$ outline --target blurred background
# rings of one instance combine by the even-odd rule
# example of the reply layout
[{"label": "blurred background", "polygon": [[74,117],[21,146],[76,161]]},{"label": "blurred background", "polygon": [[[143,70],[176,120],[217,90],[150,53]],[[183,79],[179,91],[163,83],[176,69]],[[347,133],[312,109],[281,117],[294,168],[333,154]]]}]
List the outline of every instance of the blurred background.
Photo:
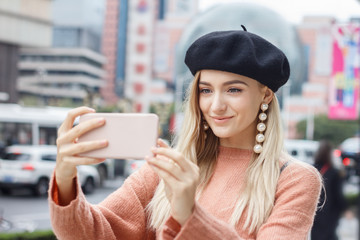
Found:
[{"label": "blurred background", "polygon": [[[280,100],[286,139],[285,148],[295,157],[310,164],[314,163],[314,155],[319,145],[319,140],[326,139],[333,145],[332,162],[344,178],[343,192],[349,205],[348,210],[341,220],[346,220],[346,224],[339,225],[339,239],[358,239],[358,221],[360,158],[360,121],[359,117],[360,67],[360,0],[295,0],[291,1],[281,0],[227,1],[211,0],[16,0],[0,0],[0,152],[3,158],[23,159],[22,155],[35,155],[39,145],[55,145],[57,130],[70,108],[85,105],[95,108],[99,112],[153,112],[160,116],[160,137],[171,141],[183,118],[181,105],[192,76],[184,63],[185,51],[195,39],[211,31],[242,29],[240,25],[245,25],[248,31],[262,36],[284,51],[290,61],[291,69],[290,81],[276,94]],[[30,230],[51,229],[44,198],[35,198],[9,187],[18,178],[5,168],[9,162],[5,159],[0,161],[0,208],[5,212],[1,215],[15,226],[19,219],[28,219],[33,225]],[[122,184],[123,179],[143,165],[138,161],[116,161],[110,158],[103,166],[97,166],[100,181],[94,181],[94,186],[102,186],[88,197],[95,203]],[[40,195],[41,185],[38,177],[32,185],[33,194]],[[31,203],[37,204],[39,208],[20,207]],[[29,165],[21,164],[21,171],[29,171]],[[35,151],[21,147],[29,144]],[[19,147],[9,151],[14,144]]]}]

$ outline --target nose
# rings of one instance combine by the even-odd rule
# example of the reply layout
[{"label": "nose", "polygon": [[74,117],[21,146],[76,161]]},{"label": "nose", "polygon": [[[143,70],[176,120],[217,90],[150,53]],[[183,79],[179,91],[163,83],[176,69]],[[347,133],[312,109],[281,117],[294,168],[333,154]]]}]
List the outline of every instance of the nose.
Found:
[{"label": "nose", "polygon": [[217,114],[217,113],[221,113],[225,111],[226,111],[226,103],[224,97],[219,93],[215,93],[214,96],[211,106],[212,113],[213,112]]}]

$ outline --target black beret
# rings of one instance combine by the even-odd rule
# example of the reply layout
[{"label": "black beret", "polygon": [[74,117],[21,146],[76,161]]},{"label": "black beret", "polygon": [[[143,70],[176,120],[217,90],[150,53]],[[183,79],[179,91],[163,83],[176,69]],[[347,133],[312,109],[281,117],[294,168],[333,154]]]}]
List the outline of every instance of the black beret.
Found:
[{"label": "black beret", "polygon": [[207,34],[197,39],[189,48],[186,53],[185,59],[185,63],[188,67],[194,76],[198,70],[208,69],[224,71],[239,74],[256,80],[266,86],[275,92],[283,85],[287,82],[290,74],[290,69],[288,59],[282,51],[272,44],[260,36],[247,32],[244,27],[245,31],[240,30],[228,31],[218,31]]}]

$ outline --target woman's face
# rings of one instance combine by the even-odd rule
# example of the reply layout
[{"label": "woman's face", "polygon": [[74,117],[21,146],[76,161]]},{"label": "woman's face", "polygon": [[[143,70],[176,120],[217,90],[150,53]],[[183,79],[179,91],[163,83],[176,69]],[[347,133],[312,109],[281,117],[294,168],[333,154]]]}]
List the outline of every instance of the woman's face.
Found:
[{"label": "woman's face", "polygon": [[247,148],[252,148],[255,141],[257,118],[261,103],[269,103],[273,95],[272,91],[266,87],[262,87],[256,80],[240,75],[232,73],[214,70],[202,70],[199,82],[199,103],[200,109],[206,121],[216,136],[220,138],[220,144],[224,146]]}]

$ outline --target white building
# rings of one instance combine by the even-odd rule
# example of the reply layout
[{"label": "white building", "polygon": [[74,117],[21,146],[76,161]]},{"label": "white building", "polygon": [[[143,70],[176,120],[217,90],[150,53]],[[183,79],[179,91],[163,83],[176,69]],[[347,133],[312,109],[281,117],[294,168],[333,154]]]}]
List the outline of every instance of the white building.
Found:
[{"label": "white building", "polygon": [[17,68],[19,52],[20,47],[25,46],[30,47],[48,47],[51,45],[52,37],[52,23],[51,12],[52,0],[1,0],[0,3],[0,82],[0,102],[11,103],[16,103],[18,100],[18,94],[16,88],[16,83],[18,72]]},{"label": "white building", "polygon": [[32,96],[39,97],[47,103],[53,103],[50,105],[56,105],[64,99],[70,99],[76,102],[83,102],[85,98],[89,97],[89,94],[95,94],[102,85],[105,73],[101,66],[106,62],[104,56],[91,50],[84,48],[23,48],[21,51],[21,58],[18,66],[20,75],[19,75],[17,88],[23,99]]}]

